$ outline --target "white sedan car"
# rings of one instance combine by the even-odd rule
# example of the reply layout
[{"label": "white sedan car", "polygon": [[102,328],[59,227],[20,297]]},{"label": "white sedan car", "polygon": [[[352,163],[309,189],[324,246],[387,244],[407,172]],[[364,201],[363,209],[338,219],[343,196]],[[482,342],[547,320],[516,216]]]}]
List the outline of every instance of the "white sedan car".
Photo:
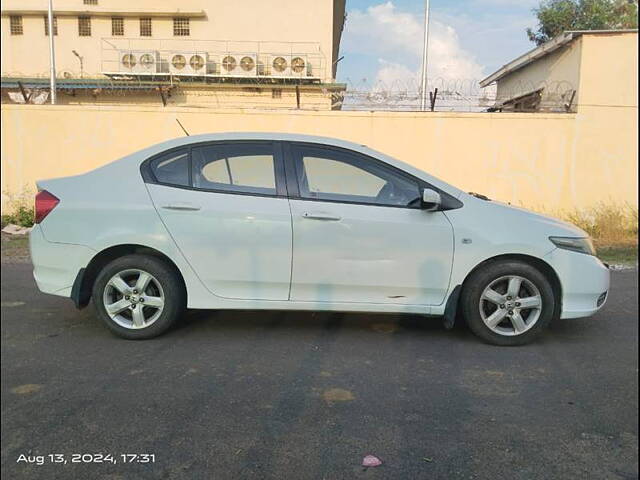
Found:
[{"label": "white sedan car", "polygon": [[588,235],[572,225],[464,192],[417,169],[364,146],[332,139],[299,135],[254,133],[189,136],[152,146],[82,175],[38,182],[35,224],[30,239],[35,281],[42,292],[71,298],[79,308],[93,300],[98,315],[114,333],[129,339],[153,338],[165,331],[180,318],[185,309],[257,309],[389,312],[442,316],[450,327],[459,312],[478,337],[497,345],[527,344],[553,320],[590,316],[605,304],[609,287],[609,269],[596,257]]}]

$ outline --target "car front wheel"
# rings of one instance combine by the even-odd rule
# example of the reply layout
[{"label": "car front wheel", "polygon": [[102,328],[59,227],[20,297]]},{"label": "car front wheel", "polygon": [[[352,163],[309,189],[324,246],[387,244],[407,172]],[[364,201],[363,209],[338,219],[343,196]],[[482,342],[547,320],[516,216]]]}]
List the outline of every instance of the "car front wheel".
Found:
[{"label": "car front wheel", "polygon": [[175,272],[162,260],[152,256],[132,254],[114,260],[105,266],[98,276],[94,285],[92,297],[98,314],[112,331],[123,338],[132,339],[145,339],[157,336],[167,330],[182,314],[185,308],[185,298],[184,289]]},{"label": "car front wheel", "polygon": [[544,274],[530,264],[519,261],[495,261],[487,264],[474,272],[465,283],[461,298],[464,317],[472,331],[478,336],[489,343],[496,345],[520,345],[528,343],[537,338],[550,322],[554,314],[555,302],[554,292],[550,283]]}]

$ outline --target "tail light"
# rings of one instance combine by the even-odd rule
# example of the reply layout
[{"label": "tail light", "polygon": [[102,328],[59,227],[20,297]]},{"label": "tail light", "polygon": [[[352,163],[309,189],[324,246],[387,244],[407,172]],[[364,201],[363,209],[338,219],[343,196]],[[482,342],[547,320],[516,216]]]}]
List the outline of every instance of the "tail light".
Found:
[{"label": "tail light", "polygon": [[38,192],[35,198],[35,223],[41,223],[44,219],[58,204],[60,200],[52,194],[45,190],[40,190],[42,191]]}]

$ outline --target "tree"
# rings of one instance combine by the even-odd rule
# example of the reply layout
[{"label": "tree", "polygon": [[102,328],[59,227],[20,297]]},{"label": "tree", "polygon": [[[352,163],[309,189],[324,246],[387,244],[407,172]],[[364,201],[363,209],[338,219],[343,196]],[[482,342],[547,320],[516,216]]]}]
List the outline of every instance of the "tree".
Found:
[{"label": "tree", "polygon": [[637,1],[631,0],[542,0],[537,8],[533,10],[538,20],[538,25],[536,31],[528,27],[527,34],[530,40],[539,46],[565,31],[574,30],[598,30],[627,29],[638,28],[638,8]]}]

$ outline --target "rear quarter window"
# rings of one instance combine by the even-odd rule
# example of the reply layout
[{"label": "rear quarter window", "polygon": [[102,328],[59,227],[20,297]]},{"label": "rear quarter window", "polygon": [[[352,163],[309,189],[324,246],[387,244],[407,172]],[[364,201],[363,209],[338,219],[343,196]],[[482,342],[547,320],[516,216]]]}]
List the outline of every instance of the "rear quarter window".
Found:
[{"label": "rear quarter window", "polygon": [[181,186],[190,186],[189,175],[189,149],[181,149],[172,151],[159,156],[152,160],[150,167],[155,179],[160,183]]}]

